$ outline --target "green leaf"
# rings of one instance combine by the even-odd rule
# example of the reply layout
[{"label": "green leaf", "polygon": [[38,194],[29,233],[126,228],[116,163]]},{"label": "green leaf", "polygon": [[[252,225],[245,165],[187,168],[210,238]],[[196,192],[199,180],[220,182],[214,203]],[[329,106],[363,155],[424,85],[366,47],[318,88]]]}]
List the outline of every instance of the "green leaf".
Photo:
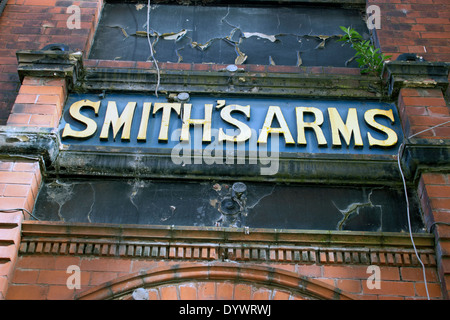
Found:
[{"label": "green leaf", "polygon": [[381,53],[379,48],[375,48],[370,40],[364,40],[363,38],[357,31],[350,27],[347,28],[340,25],[340,29],[346,33],[337,41],[346,42],[342,45],[349,44],[356,52],[354,58],[358,63],[362,73],[380,73],[382,69],[383,63],[386,60],[392,57],[391,55],[387,56]]}]

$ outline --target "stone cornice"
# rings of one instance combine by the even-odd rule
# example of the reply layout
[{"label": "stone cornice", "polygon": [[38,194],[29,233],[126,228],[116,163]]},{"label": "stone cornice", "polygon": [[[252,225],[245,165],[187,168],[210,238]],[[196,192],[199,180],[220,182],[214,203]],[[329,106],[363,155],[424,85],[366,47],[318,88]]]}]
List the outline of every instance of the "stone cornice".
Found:
[{"label": "stone cornice", "polygon": [[[311,69],[298,67],[298,72],[267,71],[250,71],[252,68],[240,68],[235,72],[227,71],[226,69],[209,71],[161,69],[160,74],[160,83],[157,91],[162,94],[184,92],[203,94],[221,94],[225,93],[229,95],[250,94],[256,96],[270,96],[324,98],[355,98],[378,99],[382,97],[380,80],[375,77],[363,75],[343,74],[328,72],[311,72]],[[85,69],[85,77],[78,84],[77,90],[82,92],[91,91],[104,91],[108,92],[121,91],[154,93],[156,86],[157,72],[154,68],[150,69],[130,68],[106,68],[90,67]]]},{"label": "stone cornice", "polygon": [[391,98],[395,99],[401,88],[438,88],[445,92],[449,85],[448,77],[450,63],[440,62],[414,61],[391,61],[384,64],[382,75],[383,79],[387,82],[388,93]]},{"label": "stone cornice", "polygon": [[74,52],[50,50],[21,50],[16,53],[18,64],[18,73],[21,80],[26,76],[41,77],[49,77],[66,78],[69,90],[82,76],[83,67],[82,56],[82,52]]},{"label": "stone cornice", "polygon": [[47,164],[51,164],[56,158],[58,156],[60,143],[59,142],[59,138],[56,130],[52,128],[24,127],[11,126],[0,126],[0,157],[8,157],[10,158],[15,156],[22,157],[37,157],[43,160]]},{"label": "stone cornice", "polygon": [[[160,83],[158,87],[160,94],[178,92],[185,92],[205,94],[226,93],[230,95],[237,94],[251,94],[257,96],[277,96],[323,98],[346,98],[379,99],[383,97],[380,79],[372,76],[357,74],[358,69],[343,68],[271,66],[270,72],[256,68],[261,66],[244,65],[238,67],[237,71],[227,71],[224,65],[222,69],[217,68],[207,71],[202,71],[206,65],[198,65],[192,64],[192,68],[185,70],[186,64],[166,64],[160,68]],[[81,52],[42,50],[22,50],[17,52],[18,72],[22,80],[25,76],[44,77],[57,77],[67,79],[69,90],[81,92],[91,91],[154,92],[157,85],[157,68],[132,67],[128,68],[119,67],[123,64],[135,64],[135,62],[111,61],[105,61],[106,67],[93,67],[84,65]]]}]

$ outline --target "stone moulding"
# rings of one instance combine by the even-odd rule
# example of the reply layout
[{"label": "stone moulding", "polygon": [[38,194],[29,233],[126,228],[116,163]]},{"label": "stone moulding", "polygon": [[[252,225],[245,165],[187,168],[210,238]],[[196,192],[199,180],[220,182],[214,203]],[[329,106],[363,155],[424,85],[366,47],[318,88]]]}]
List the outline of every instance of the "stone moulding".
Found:
[{"label": "stone moulding", "polygon": [[[98,147],[93,147],[89,150],[83,149],[78,150],[74,147],[63,145],[54,164],[55,175],[82,175],[88,173],[94,176],[131,177],[149,178],[153,177],[195,179],[200,177],[207,178],[235,179],[236,176],[247,181],[260,181],[262,165],[238,164],[227,165],[215,164],[208,165],[194,163],[188,166],[180,166],[172,161],[169,154],[126,152],[114,152],[102,150]],[[267,177],[267,181],[298,181],[333,182],[351,181],[363,184],[384,183],[398,183],[399,172],[395,156],[385,155],[370,158],[364,155],[325,155],[298,154],[285,158],[280,154],[278,173]]]},{"label": "stone moulding", "polygon": [[[314,264],[346,264],[404,266],[418,266],[419,262],[412,247],[409,234],[401,233],[348,232],[295,230],[257,229],[246,230],[237,228],[154,226],[138,226],[134,225],[124,226],[102,224],[24,221],[19,255],[67,255],[146,259],[166,259],[200,261],[268,262]],[[414,234],[414,240],[421,260],[427,266],[435,266],[434,239],[430,234]]]},{"label": "stone moulding", "polygon": [[43,160],[47,164],[51,164],[58,156],[60,144],[60,140],[56,131],[52,128],[42,128],[7,126],[0,126],[0,151],[4,158],[6,154],[9,157],[17,156],[22,157],[35,157]]},{"label": "stone moulding", "polygon": [[[168,70],[161,70],[160,94],[171,92],[184,92],[206,94],[216,94],[220,93],[235,94],[250,94],[260,96],[290,96],[338,98],[363,98],[374,99],[382,97],[380,93],[373,92],[371,88],[376,88],[378,80],[372,77],[351,75],[324,74],[259,72],[197,71]],[[153,94],[155,86],[156,71],[127,68],[120,69],[114,68],[86,68],[85,77],[79,82],[77,90],[82,92],[91,91],[100,91],[105,90],[109,92],[117,91],[146,92]]]},{"label": "stone moulding", "polygon": [[25,76],[40,77],[50,77],[65,78],[70,89],[82,76],[83,69],[82,52],[74,52],[50,50],[21,50],[16,53],[18,64],[18,72],[21,82]]},{"label": "stone moulding", "polygon": [[407,61],[391,61],[384,64],[382,73],[382,77],[387,80],[388,88],[388,93],[393,99],[397,96],[401,88],[438,88],[445,92],[449,85],[448,77],[449,73],[450,64],[445,62]]},{"label": "stone moulding", "polygon": [[[364,75],[348,74],[347,68],[337,68],[333,71],[320,73],[312,72],[307,68],[299,68],[297,72],[283,72],[282,68],[277,72],[248,71],[244,69],[233,72],[222,70],[207,71],[193,70],[178,70],[175,63],[170,69],[160,69],[160,76],[161,80],[159,90],[161,94],[184,92],[207,94],[250,94],[260,96],[291,96],[337,98],[377,99],[382,98],[380,78]],[[75,92],[99,92],[103,91],[140,92],[154,93],[157,85],[157,70],[153,68],[148,69],[135,67],[123,68],[111,61],[112,65],[108,68],[84,66],[82,52],[64,52],[48,50],[19,50],[17,54],[19,76],[22,81],[25,76],[42,77],[56,77],[65,78],[69,89]],[[343,74],[339,69],[345,69]],[[196,64],[191,64],[194,69]]]}]

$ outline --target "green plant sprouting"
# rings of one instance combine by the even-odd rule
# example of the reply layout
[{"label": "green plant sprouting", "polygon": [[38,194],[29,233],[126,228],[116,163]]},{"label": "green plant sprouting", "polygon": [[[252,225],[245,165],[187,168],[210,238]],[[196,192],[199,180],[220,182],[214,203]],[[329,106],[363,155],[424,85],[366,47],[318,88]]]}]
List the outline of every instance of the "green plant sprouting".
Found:
[{"label": "green plant sprouting", "polygon": [[358,63],[362,73],[366,73],[376,75],[380,75],[383,65],[384,61],[392,57],[388,56],[381,53],[379,48],[376,49],[373,45],[370,40],[364,40],[363,38],[357,31],[350,27],[347,28],[342,26],[340,28],[344,31],[344,35],[338,41],[344,42],[351,45],[356,51],[355,56],[351,59],[355,59]]}]

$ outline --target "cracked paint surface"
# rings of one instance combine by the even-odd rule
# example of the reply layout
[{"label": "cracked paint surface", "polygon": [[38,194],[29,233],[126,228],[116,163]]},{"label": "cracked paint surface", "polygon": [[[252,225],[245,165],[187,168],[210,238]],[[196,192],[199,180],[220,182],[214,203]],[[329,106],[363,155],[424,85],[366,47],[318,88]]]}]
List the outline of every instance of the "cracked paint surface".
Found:
[{"label": "cracked paint surface", "polygon": [[[345,187],[315,186],[246,182],[246,198],[241,203],[245,208],[236,207],[242,214],[240,224],[223,225],[223,200],[232,198],[231,190],[233,183],[226,181],[214,181],[200,182],[175,180],[171,181],[135,179],[114,180],[104,179],[58,179],[47,180],[40,192],[36,203],[34,215],[41,220],[53,221],[105,223],[156,225],[199,226],[217,227],[216,226],[289,229],[374,231],[381,232],[407,232],[406,206],[401,188],[377,187]],[[423,225],[416,200],[411,197],[412,226],[415,232],[422,232]]]},{"label": "cracked paint surface", "polygon": [[[156,4],[151,6],[149,31],[155,57],[160,62],[212,63],[239,64],[326,66],[353,66],[354,62],[348,62],[354,54],[354,50],[337,42],[342,32],[338,26],[351,26],[368,38],[367,28],[359,12],[353,9],[306,6],[239,6],[235,5],[206,6]],[[146,4],[106,4],[104,8],[90,57],[94,59],[147,61],[150,57],[147,39],[147,15]]]},{"label": "cracked paint surface", "polygon": [[367,209],[372,209],[372,215],[376,215],[380,223],[380,227],[378,231],[382,231],[382,215],[383,205],[375,205],[372,201],[371,197],[375,189],[371,189],[367,197],[367,201],[363,202],[357,202],[349,204],[345,209],[339,209],[333,201],[333,203],[336,207],[341,213],[343,217],[338,223],[336,229],[339,230],[344,230],[347,221],[353,217],[351,216],[362,214],[363,211]]}]

